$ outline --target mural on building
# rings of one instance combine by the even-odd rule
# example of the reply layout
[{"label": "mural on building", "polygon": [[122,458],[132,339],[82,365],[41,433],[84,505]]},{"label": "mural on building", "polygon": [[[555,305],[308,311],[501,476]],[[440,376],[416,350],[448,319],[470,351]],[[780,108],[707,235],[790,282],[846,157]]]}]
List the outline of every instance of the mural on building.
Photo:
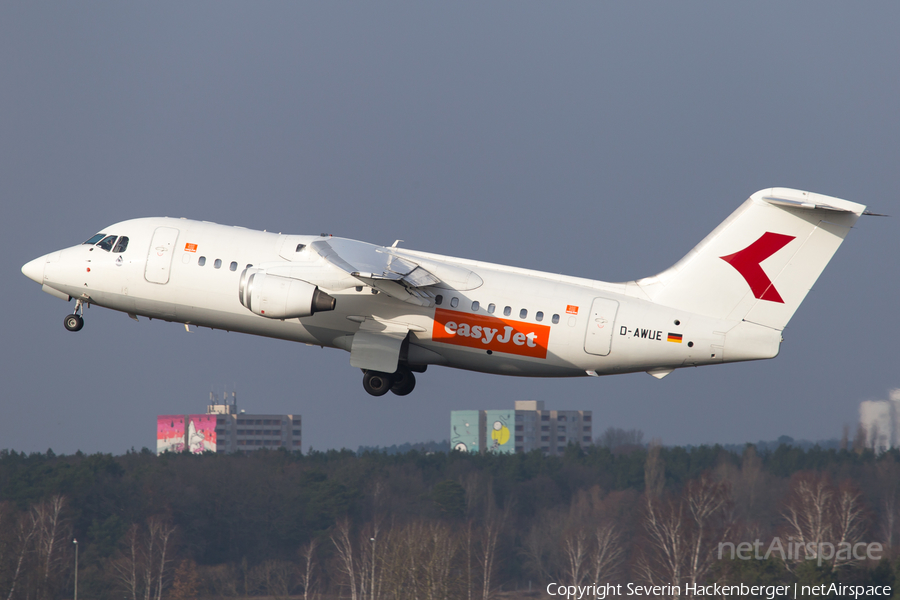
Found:
[{"label": "mural on building", "polygon": [[157,421],[157,453],[160,454],[166,452],[180,452],[184,450],[185,418],[183,415],[159,415]]},{"label": "mural on building", "polygon": [[207,451],[216,452],[216,415],[202,414],[200,415],[189,415],[188,442],[188,448],[191,453],[199,454]]},{"label": "mural on building", "polygon": [[471,452],[476,453],[480,451],[479,442],[479,415],[480,411],[474,410],[468,411],[451,411],[451,449],[466,452]]},{"label": "mural on building", "polygon": [[491,452],[500,453],[515,453],[515,443],[510,431],[511,426],[514,421],[514,411],[510,410],[487,410],[486,417],[487,426],[490,438],[487,442],[487,450]]}]

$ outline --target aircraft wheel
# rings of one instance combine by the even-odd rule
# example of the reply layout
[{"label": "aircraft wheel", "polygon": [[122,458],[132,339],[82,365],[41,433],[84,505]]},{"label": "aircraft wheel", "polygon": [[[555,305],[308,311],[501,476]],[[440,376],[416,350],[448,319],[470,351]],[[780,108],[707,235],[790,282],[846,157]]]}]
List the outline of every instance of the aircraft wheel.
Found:
[{"label": "aircraft wheel", "polygon": [[413,391],[416,384],[416,380],[414,375],[407,367],[400,367],[394,376],[394,382],[391,391],[398,396],[403,396],[407,395]]},{"label": "aircraft wheel", "polygon": [[65,328],[69,331],[76,332],[82,329],[84,325],[83,317],[75,314],[71,314],[66,316],[64,320],[64,324]]},{"label": "aircraft wheel", "polygon": [[373,396],[382,396],[388,392],[393,384],[392,377],[388,374],[376,371],[367,371],[364,375],[363,382],[363,386],[366,392]]}]

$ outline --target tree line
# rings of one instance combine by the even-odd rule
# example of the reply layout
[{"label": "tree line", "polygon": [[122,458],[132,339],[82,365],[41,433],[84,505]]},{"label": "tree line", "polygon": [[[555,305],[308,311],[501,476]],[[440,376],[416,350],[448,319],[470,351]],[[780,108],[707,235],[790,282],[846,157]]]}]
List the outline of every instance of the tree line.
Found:
[{"label": "tree line", "polygon": [[[682,585],[713,582],[754,584],[851,582],[867,585],[894,585],[900,541],[900,454],[895,450],[877,456],[867,449],[802,449],[786,445],[760,453],[750,444],[739,453],[716,446],[685,448],[642,444],[640,436],[607,431],[607,443],[582,449],[571,444],[562,456],[470,454],[455,452],[310,452],[259,451],[248,454],[155,454],[145,449],[120,455],[0,452],[0,598],[37,600],[74,596],[76,538],[79,593],[83,598],[149,600],[262,596],[366,600],[410,598],[488,600],[517,589],[515,597],[542,597],[547,584],[633,583]],[[869,548],[880,543],[878,557],[836,551],[843,547]],[[690,595],[673,589],[673,599]]]}]

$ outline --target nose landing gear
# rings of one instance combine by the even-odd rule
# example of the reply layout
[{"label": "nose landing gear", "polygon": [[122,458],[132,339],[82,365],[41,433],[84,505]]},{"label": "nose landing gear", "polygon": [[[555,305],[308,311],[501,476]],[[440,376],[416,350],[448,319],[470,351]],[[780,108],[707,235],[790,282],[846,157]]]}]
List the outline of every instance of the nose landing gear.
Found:
[{"label": "nose landing gear", "polygon": [[81,330],[84,326],[83,313],[83,303],[81,299],[76,300],[75,312],[66,316],[64,320],[64,326],[69,331],[76,332]]},{"label": "nose landing gear", "polygon": [[400,396],[405,396],[412,392],[416,383],[415,376],[409,368],[404,366],[400,366],[395,373],[391,374],[377,371],[365,371],[363,379],[363,386],[366,392],[373,396],[383,396],[389,391]]}]

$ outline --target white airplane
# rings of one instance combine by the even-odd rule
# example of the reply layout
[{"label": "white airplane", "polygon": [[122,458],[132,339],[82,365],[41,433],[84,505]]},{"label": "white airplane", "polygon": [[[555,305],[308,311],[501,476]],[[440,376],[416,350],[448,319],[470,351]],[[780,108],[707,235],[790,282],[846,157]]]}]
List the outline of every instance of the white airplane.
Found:
[{"label": "white airplane", "polygon": [[831,197],[785,188],[758,191],[675,265],[655,276],[623,283],[610,283],[439,255],[323,235],[285,235],[177,218],[141,218],[113,224],[81,244],[48,254],[23,265],[22,272],[52,295],[75,303],[75,312],[65,317],[65,329],[78,332],[83,326],[83,306],[97,305],[137,316],[344,349],[350,353],[350,365],[364,371],[363,386],[370,395],[409,394],[415,386],[415,375],[434,365],[505,375],[543,377],[593,376],[644,371],[660,379],[677,368],[776,357],[783,329],[866,206]]}]

